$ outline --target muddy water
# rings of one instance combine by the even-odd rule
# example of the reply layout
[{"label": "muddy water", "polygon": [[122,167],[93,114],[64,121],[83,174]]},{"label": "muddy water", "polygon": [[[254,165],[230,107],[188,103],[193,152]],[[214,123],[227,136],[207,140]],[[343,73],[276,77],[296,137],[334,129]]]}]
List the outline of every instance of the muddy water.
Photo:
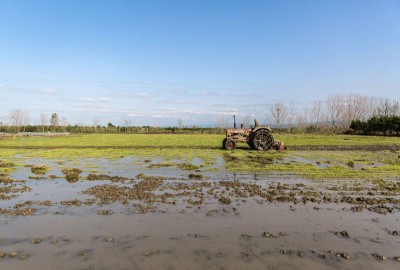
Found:
[{"label": "muddy water", "polygon": [[[316,183],[302,179],[273,177],[269,175],[235,174],[224,172],[199,172],[179,170],[175,168],[146,169],[147,165],[128,160],[112,163],[100,160],[92,160],[63,165],[79,167],[84,171],[79,181],[71,184],[65,180],[56,162],[46,162],[53,169],[46,173],[43,180],[28,179],[32,175],[30,168],[20,167],[11,177],[15,179],[25,180],[31,191],[17,194],[16,198],[0,201],[1,208],[12,209],[18,204],[30,201],[29,206],[38,210],[33,215],[23,216],[0,215],[0,251],[6,255],[0,259],[0,269],[213,269],[399,269],[400,243],[400,216],[397,204],[385,204],[394,209],[389,213],[379,213],[365,209],[359,212],[350,211],[353,204],[341,202],[340,197],[345,195],[329,190],[333,183]],[[139,197],[130,190],[127,196],[134,194],[134,199],[125,197],[120,200],[113,194],[115,201],[107,202],[104,198],[83,193],[90,188],[107,185],[118,187],[134,188],[143,181],[136,176],[140,173],[166,177],[156,186],[146,187]],[[93,169],[128,178],[121,181],[99,180],[89,181],[85,178]],[[330,203],[320,198],[329,194],[339,197],[338,203]],[[69,206],[60,202],[76,200],[91,203]],[[203,180],[188,180],[189,173],[202,174]],[[52,205],[48,206],[37,203],[46,200],[51,201]],[[59,177],[53,180],[47,179],[51,173]],[[106,215],[99,214],[101,209],[109,211]],[[146,206],[146,211],[140,211],[139,205]],[[362,194],[352,191],[352,197]],[[16,257],[9,257],[15,251]],[[395,193],[391,198],[399,198]],[[158,182],[151,178],[149,182]],[[306,195],[313,199],[305,199]],[[221,200],[229,197],[229,201]]]}]

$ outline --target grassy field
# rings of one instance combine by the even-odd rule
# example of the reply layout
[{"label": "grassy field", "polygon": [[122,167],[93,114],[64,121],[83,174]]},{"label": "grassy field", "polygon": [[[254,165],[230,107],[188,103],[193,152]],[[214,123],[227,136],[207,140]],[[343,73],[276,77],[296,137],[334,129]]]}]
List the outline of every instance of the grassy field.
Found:
[{"label": "grassy field", "polygon": [[94,158],[117,159],[122,157],[131,156],[142,159],[157,159],[166,164],[173,159],[190,164],[195,159],[201,160],[203,170],[216,170],[214,164],[219,160],[224,160],[224,165],[219,170],[242,172],[271,173],[285,175],[295,175],[303,177],[316,179],[327,178],[361,178],[376,179],[397,177],[400,173],[399,153],[387,151],[336,151],[290,150],[291,147],[300,146],[354,146],[399,145],[399,138],[391,137],[358,136],[342,135],[299,135],[275,134],[275,138],[283,141],[289,146],[289,150],[285,152],[267,151],[269,152],[250,151],[246,144],[239,144],[239,148],[234,151],[226,151],[221,148],[221,143],[224,137],[220,135],[150,135],[146,134],[134,135],[117,134],[113,135],[108,134],[104,135],[74,135],[62,137],[4,137],[0,139],[0,159],[22,162],[26,159],[39,158],[60,160],[65,159],[74,160],[86,158]]},{"label": "grassy field", "polygon": [[[90,146],[111,146],[154,147],[199,147],[220,148],[224,135],[191,135],[181,134],[179,135],[169,134],[90,134],[88,135],[73,135],[62,137],[5,137],[0,139],[0,147],[9,146],[15,146],[28,147],[33,146],[54,147],[67,146],[71,147]],[[352,135],[335,135],[281,134],[274,134],[275,138],[284,142],[289,146],[300,146],[307,145],[311,146],[338,145],[344,146],[359,145],[390,145],[395,144],[400,145],[400,138],[396,137],[360,136]]]}]

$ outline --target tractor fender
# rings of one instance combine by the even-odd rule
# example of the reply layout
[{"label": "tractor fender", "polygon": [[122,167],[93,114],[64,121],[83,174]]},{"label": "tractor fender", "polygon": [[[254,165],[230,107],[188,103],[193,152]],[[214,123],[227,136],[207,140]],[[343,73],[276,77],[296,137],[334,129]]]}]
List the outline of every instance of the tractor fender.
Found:
[{"label": "tractor fender", "polygon": [[268,126],[261,126],[255,127],[252,131],[253,133],[260,129],[266,129],[270,132],[272,133],[272,129],[267,125]]}]

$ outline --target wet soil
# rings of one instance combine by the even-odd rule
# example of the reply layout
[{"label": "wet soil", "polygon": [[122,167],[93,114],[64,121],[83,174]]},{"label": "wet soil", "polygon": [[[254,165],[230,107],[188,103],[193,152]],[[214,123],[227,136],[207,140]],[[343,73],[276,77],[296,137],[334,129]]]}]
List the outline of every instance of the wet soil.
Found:
[{"label": "wet soil", "polygon": [[[175,166],[171,167],[148,169],[148,163],[126,158],[117,161],[95,160],[66,161],[61,165],[56,161],[28,160],[28,164],[45,163],[48,169],[38,180],[29,167],[19,166],[13,174],[1,176],[0,203],[0,269],[223,269],[355,269],[400,269],[400,178],[392,179],[374,184],[364,184],[359,180],[345,180],[313,181],[299,178],[257,174],[236,174],[223,171],[197,171]],[[77,175],[73,181],[69,181],[68,174]]]}]

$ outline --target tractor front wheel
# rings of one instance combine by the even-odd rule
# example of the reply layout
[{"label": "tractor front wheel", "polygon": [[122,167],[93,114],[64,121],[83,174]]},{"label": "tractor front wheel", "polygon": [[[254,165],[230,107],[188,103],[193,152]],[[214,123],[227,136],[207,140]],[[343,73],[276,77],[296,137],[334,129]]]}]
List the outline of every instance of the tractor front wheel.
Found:
[{"label": "tractor front wheel", "polygon": [[224,139],[223,143],[223,147],[227,150],[232,150],[236,149],[236,142],[234,140],[230,139]]}]

